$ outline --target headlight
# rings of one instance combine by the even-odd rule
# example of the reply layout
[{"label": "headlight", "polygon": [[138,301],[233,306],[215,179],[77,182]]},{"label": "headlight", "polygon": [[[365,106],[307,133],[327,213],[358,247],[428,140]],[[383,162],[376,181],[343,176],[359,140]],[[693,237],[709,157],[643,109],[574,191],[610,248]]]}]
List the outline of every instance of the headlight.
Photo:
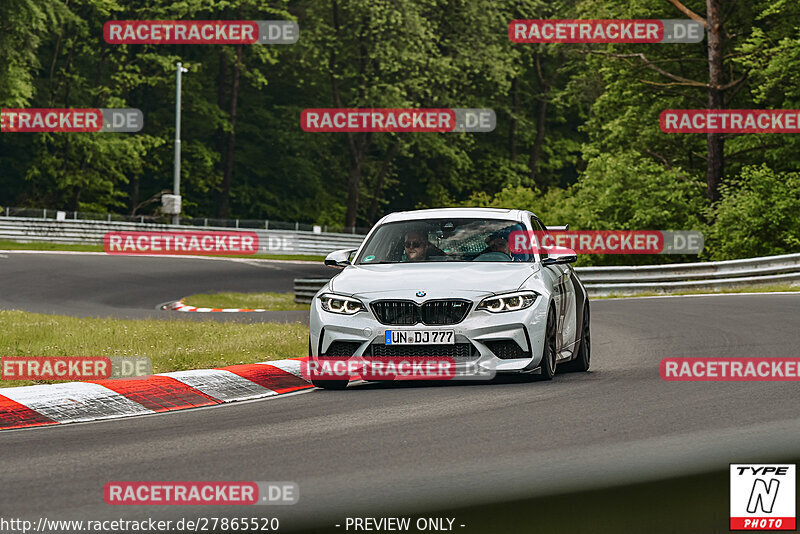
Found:
[{"label": "headlight", "polygon": [[487,298],[480,303],[476,309],[480,310],[484,310],[495,313],[503,312],[516,311],[527,308],[533,305],[538,294],[532,291],[524,291],[504,295]]},{"label": "headlight", "polygon": [[362,302],[357,299],[333,294],[324,294],[319,297],[324,310],[329,312],[347,315],[352,315],[361,311],[366,311],[366,308]]}]

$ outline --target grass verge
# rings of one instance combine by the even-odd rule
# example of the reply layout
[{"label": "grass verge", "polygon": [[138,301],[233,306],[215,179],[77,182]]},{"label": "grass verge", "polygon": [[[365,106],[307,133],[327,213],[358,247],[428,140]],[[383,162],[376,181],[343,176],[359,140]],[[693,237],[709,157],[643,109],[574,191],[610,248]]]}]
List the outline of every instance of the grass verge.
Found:
[{"label": "grass verge", "polygon": [[298,304],[294,302],[294,293],[249,293],[221,292],[219,293],[195,294],[183,299],[184,304],[197,307],[222,308],[241,308],[275,310],[309,310],[309,304]]},{"label": "grass verge", "polygon": [[[199,307],[224,308],[243,308],[275,310],[309,310],[309,304],[295,304],[292,293],[243,293],[223,292],[221,293],[197,294],[184,298],[184,304]],[[648,296],[680,295],[765,292],[800,292],[800,285],[781,284],[726,289],[718,291],[702,290],[683,291],[666,293],[651,292],[632,295],[615,295],[591,297],[592,300],[614,298],[632,298]]]},{"label": "grass verge", "polygon": [[14,241],[4,240],[0,240],[0,250],[34,250],[57,251],[69,251],[92,252],[103,252],[103,247],[99,245],[63,244],[59,243],[45,243],[41,242],[27,243],[19,243]]},{"label": "grass verge", "polygon": [[730,288],[718,290],[705,290],[701,289],[670,292],[656,292],[638,293],[634,295],[618,294],[613,294],[606,296],[589,297],[593,300],[597,299],[618,298],[630,298],[652,296],[692,295],[717,294],[733,294],[750,293],[773,292],[800,292],[800,285],[784,284],[774,284],[772,285],[754,286]]},{"label": "grass verge", "polygon": [[[0,240],[0,250],[30,250],[63,251],[96,252],[104,252],[103,247],[99,245],[66,244],[56,243],[19,243],[14,241],[4,240]],[[230,258],[240,258],[282,260],[286,260],[320,262],[324,261],[325,256],[290,254],[257,254],[255,255],[240,255],[224,256]]]},{"label": "grass verge", "polygon": [[[229,365],[260,362],[307,355],[308,328],[301,324],[258,323],[254,324],[220,323],[210,321],[136,320],[81,318],[0,310],[0,356],[145,356],[151,359],[154,373],[182,370],[219,367]],[[0,388],[32,384],[41,382],[0,380]]]}]

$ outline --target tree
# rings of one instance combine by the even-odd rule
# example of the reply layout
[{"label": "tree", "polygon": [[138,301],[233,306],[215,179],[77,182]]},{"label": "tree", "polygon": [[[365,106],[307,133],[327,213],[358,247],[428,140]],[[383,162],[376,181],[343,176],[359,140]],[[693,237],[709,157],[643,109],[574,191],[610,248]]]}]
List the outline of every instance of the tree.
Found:
[{"label": "tree", "polygon": [[[749,31],[752,24],[752,17],[746,11],[732,12],[727,15],[739,14],[737,19],[726,19],[722,12],[720,0],[706,0],[706,14],[704,18],[678,0],[659,0],[659,5],[650,0],[641,0],[631,4],[627,12],[619,15],[635,18],[637,9],[646,5],[660,15],[651,16],[667,18],[675,14],[664,13],[664,6],[670,5],[689,18],[701,22],[707,31],[704,59],[707,81],[702,81],[702,71],[694,65],[699,65],[700,57],[694,58],[685,53],[693,48],[688,44],[662,45],[653,52],[633,51],[637,45],[622,46],[630,51],[617,51],[616,45],[609,45],[606,50],[589,49],[589,53],[625,61],[625,68],[632,74],[641,73],[641,69],[647,69],[649,76],[634,76],[637,85],[642,84],[656,89],[656,93],[667,97],[666,101],[675,100],[676,88],[698,88],[705,91],[704,107],[710,110],[725,110],[737,95],[747,79],[747,72],[743,70],[741,64],[734,63],[726,53],[731,51],[736,41]],[[717,133],[708,133],[706,137],[706,169],[707,197],[711,203],[719,199],[719,187],[724,175],[724,135]],[[697,102],[696,96],[686,92],[681,100]],[[659,50],[678,51],[677,46],[681,52],[680,56],[663,54]],[[678,66],[678,73],[671,70],[670,63]],[[737,29],[729,32],[728,26]]]},{"label": "tree", "polygon": [[710,258],[715,260],[764,256],[792,253],[800,250],[800,218],[796,217],[800,209],[800,172],[775,172],[766,165],[745,167],[737,178],[722,186],[722,199],[713,208],[714,225],[709,229],[707,243]]}]

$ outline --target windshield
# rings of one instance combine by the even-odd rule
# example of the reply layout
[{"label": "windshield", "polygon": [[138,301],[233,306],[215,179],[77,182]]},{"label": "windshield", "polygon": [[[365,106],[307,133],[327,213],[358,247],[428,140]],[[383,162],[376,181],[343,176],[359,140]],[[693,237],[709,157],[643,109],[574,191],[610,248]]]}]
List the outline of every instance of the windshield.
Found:
[{"label": "windshield", "polygon": [[507,220],[438,218],[421,220],[401,221],[382,225],[371,235],[355,263],[361,265],[393,263],[440,262],[522,262],[533,261],[533,256],[529,254],[515,254],[510,251],[508,242],[511,232],[525,230],[524,224],[515,221]]}]

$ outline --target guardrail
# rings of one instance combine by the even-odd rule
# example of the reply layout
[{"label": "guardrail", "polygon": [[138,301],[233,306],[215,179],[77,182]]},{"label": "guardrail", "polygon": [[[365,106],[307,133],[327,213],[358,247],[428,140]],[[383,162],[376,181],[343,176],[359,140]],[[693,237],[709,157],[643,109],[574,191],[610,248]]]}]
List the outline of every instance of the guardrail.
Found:
[{"label": "guardrail", "polygon": [[[197,226],[221,228],[252,229],[295,231],[305,231],[317,233],[334,233],[356,235],[366,235],[371,227],[343,227],[324,225],[319,225],[312,223],[291,222],[265,219],[225,219],[202,217],[192,217],[180,216],[180,226]],[[145,223],[165,225],[171,225],[171,217],[164,214],[130,215],[111,213],[83,212],[48,209],[24,208],[6,206],[0,208],[0,216],[41,220],[47,219],[60,221],[67,220]]]},{"label": "guardrail", "polygon": [[228,231],[247,231],[254,232],[259,236],[260,254],[271,254],[325,255],[335,250],[347,248],[358,248],[364,237],[359,235],[282,230],[269,230],[253,228],[237,228],[205,226],[175,225],[148,223],[80,220],[70,219],[63,220],[8,217],[0,217],[0,239],[21,242],[36,242],[101,245],[105,234],[110,231]]},{"label": "guardrail", "polygon": [[314,296],[330,279],[294,279],[294,285],[295,303],[305,303],[310,304],[312,301]]},{"label": "guardrail", "polygon": [[[590,295],[594,297],[618,295],[622,296],[646,293],[668,293],[676,291],[699,290],[715,290],[762,285],[800,282],[800,254],[725,261],[645,266],[625,266],[579,267],[575,268]],[[326,283],[327,279],[294,279],[295,301],[299,303],[310,303],[314,295]]]}]

